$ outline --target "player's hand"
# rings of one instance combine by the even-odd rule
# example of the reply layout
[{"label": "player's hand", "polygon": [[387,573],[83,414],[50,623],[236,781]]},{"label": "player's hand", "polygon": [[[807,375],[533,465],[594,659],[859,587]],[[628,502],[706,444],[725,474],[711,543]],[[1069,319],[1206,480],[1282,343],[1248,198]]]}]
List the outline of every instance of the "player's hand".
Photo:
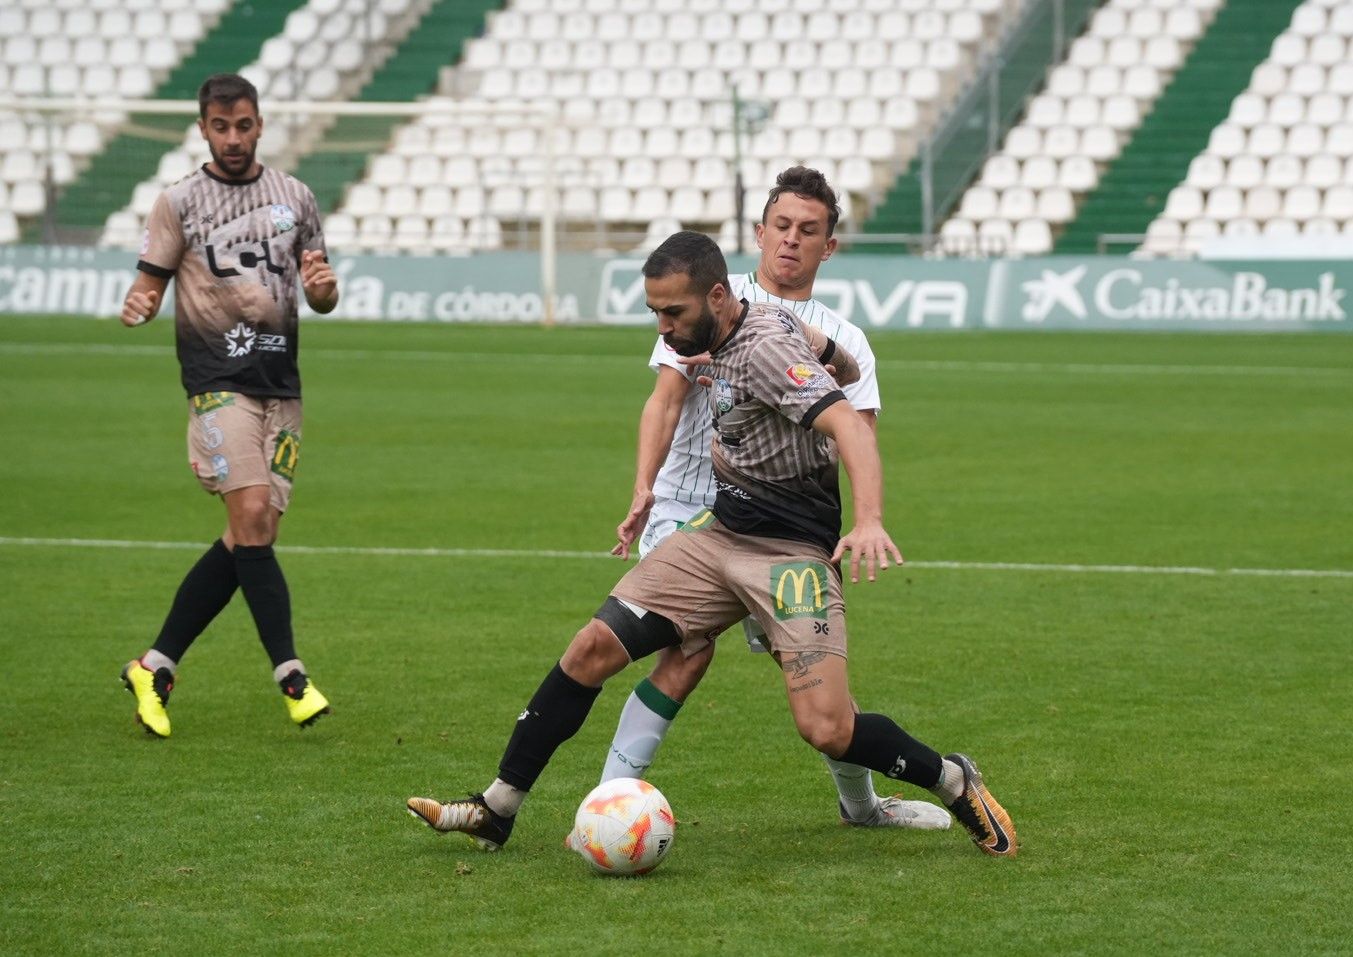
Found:
[{"label": "player's hand", "polygon": [[145,323],[155,314],[158,308],[160,295],[158,291],[153,290],[146,292],[131,292],[125,300],[120,316],[121,321],[125,326],[134,327]]},{"label": "player's hand", "polygon": [[864,563],[868,581],[875,581],[876,572],[887,569],[889,556],[900,566],[905,559],[880,523],[872,522],[863,524],[857,523],[846,536],[841,538],[831,558],[832,563],[840,562],[846,551],[850,551],[850,581],[858,583],[861,564]]},{"label": "player's hand", "polygon": [[706,351],[694,356],[684,356],[679,354],[675,357],[678,363],[687,366],[711,365],[713,362],[710,352]]},{"label": "player's hand", "polygon": [[617,543],[611,550],[611,554],[627,560],[630,554],[630,546],[639,536],[646,524],[655,499],[651,490],[636,490],[630,509],[626,517],[616,528]]},{"label": "player's hand", "polygon": [[302,253],[301,266],[301,280],[307,299],[311,304],[329,302],[337,287],[337,278],[330,264],[326,261],[322,252],[318,250],[307,250]]},{"label": "player's hand", "polygon": [[[677,355],[676,359],[678,363],[689,368],[712,365],[713,360],[711,354],[707,351],[692,357]],[[710,376],[701,374],[695,378],[695,384],[707,389],[712,387],[714,381]]]}]

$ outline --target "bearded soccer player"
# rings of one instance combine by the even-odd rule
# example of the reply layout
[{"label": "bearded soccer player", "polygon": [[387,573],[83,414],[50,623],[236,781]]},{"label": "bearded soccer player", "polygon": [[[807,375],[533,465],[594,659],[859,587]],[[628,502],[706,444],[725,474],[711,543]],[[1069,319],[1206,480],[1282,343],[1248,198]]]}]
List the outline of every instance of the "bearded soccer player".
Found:
[{"label": "bearded soccer player", "polygon": [[[855,358],[860,368],[859,380],[843,387],[845,398],[871,428],[881,405],[873,355],[863,332],[811,296],[818,269],[834,252],[837,242],[833,235],[840,213],[836,194],[820,171],[797,165],[781,172],[769,194],[755,235],[762,254],[754,272],[729,278],[734,298],[778,304],[792,311],[808,325],[820,329]],[[681,362],[676,352],[659,337],[648,363],[658,378],[641,414],[634,496],[628,515],[616,530],[619,542],[612,552],[626,558],[637,537],[641,558],[698,514],[715,505],[715,483],[710,448],[713,431],[707,396],[694,383],[696,369]],[[624,706],[600,778],[643,777],[682,706],[708,669],[716,645],[712,642],[690,657],[674,647],[660,650],[653,671],[636,685]],[[837,808],[842,822],[851,826],[947,829],[951,815],[932,803],[876,795],[869,769],[823,756],[838,792]],[[765,636],[753,617],[742,622],[751,649],[763,651]]]},{"label": "bearded soccer player", "polygon": [[301,445],[301,394],[298,364],[298,280],[311,309],[330,313],[338,303],[337,279],[327,260],[319,212],[310,188],[289,175],[260,165],[255,156],[263,126],[254,85],[236,74],[210,76],[199,89],[199,130],[209,146],[211,161],[161,193],[149,216],[136,278],[124,302],[121,320],[133,327],[155,317],[170,279],[176,279],[175,329],[182,384],[187,395],[189,465],[204,490],[221,498],[226,509],[226,529],[189,570],[178,589],[160,633],[149,650],[123,667],[122,680],[136,700],[136,719],[148,733],[164,739],[172,732],[167,707],[179,663],[190,646],[239,590],[243,592],[292,721],[304,728],[331,710],[294,649],[289,589],[273,549],[280,519],[289,503]]},{"label": "bearded soccer player", "polygon": [[[848,551],[852,582],[903,559],[882,524],[882,476],[873,431],[850,406],[824,364],[851,367],[855,361],[778,304],[750,304],[731,295],[724,257],[712,239],[697,233],[680,231],[654,250],[643,267],[647,303],[667,344],[685,357],[710,356],[708,400],[716,434],[712,452],[717,487],[714,508],[691,519],[683,533],[668,536],[621,579],[592,620],[579,631],[519,716],[493,781],[481,792],[447,803],[420,796],[407,799],[408,811],[439,832],[463,832],[485,849],[498,850],[510,837],[518,810],[557,749],[581,728],[604,682],[631,662],[671,646],[693,655],[749,613],[755,617],[783,674],[789,706],[800,735],[826,756],[929,789],[965,827],[979,849],[994,856],[1014,857],[1018,842],[1009,816],[991,794],[973,760],[958,752],[942,756],[881,714],[856,712],[848,687],[841,560]],[[851,482],[855,525],[842,536],[838,456]]]}]

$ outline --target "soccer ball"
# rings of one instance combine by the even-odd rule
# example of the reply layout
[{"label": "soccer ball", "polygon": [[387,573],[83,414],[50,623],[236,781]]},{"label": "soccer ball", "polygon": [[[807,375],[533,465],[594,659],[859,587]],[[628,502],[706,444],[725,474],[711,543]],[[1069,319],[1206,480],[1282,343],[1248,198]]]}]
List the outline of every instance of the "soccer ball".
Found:
[{"label": "soccer ball", "polygon": [[598,873],[622,876],[638,876],[653,870],[669,852],[674,838],[675,819],[667,800],[657,788],[642,779],[618,778],[601,783],[584,798],[576,814],[574,827],[567,845],[581,855]]}]

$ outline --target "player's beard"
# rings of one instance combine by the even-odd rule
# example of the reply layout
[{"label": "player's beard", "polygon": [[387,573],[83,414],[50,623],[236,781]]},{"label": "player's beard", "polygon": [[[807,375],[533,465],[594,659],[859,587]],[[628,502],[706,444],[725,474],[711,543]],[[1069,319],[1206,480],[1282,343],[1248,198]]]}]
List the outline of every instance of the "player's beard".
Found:
[{"label": "player's beard", "polygon": [[670,334],[665,339],[667,345],[680,355],[687,357],[697,356],[709,351],[715,340],[717,333],[717,318],[706,302],[689,338],[679,338]]},{"label": "player's beard", "polygon": [[256,153],[256,147],[245,152],[228,155],[219,152],[208,143],[213,162],[229,177],[240,178],[245,176],[253,166]]}]

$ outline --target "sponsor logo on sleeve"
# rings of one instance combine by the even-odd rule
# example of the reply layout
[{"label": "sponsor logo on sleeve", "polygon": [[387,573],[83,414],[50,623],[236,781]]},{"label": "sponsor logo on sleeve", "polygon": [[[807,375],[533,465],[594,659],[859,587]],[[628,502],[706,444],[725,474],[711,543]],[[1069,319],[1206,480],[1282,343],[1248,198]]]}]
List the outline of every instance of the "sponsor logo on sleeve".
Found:
[{"label": "sponsor logo on sleeve", "polygon": [[789,379],[797,386],[801,387],[805,385],[813,378],[815,374],[813,370],[805,364],[799,363],[786,369],[786,373]]}]

